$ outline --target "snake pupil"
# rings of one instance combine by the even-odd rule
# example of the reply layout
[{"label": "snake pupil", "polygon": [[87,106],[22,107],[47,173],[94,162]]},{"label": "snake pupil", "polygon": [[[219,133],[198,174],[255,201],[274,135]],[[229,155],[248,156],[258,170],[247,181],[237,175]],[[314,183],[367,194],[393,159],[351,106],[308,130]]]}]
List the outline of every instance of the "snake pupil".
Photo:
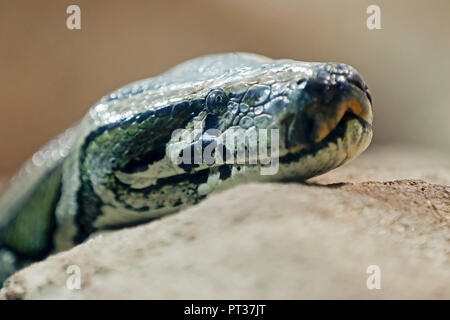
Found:
[{"label": "snake pupil", "polygon": [[220,114],[225,108],[227,104],[227,100],[226,95],[224,91],[220,89],[213,89],[208,95],[206,99],[206,108],[210,113],[215,114]]}]

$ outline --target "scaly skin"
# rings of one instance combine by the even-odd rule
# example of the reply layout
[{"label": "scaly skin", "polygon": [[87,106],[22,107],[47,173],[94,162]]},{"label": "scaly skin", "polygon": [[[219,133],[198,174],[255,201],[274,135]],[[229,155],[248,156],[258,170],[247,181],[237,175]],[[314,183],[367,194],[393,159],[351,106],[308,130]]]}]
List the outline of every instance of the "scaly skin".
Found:
[{"label": "scaly skin", "polygon": [[[366,85],[356,70],[349,66],[335,63],[310,63],[287,60],[274,60],[253,54],[234,53],[201,57],[181,64],[159,76],[130,84],[101,99],[78,125],[68,130],[39,151],[34,156],[12,180],[10,187],[0,200],[0,280],[32,261],[40,260],[51,253],[67,249],[87,238],[94,231],[107,228],[124,226],[150,220],[196,203],[210,194],[247,181],[269,181],[304,180],[335,168],[352,159],[366,149],[372,137],[372,102]],[[177,164],[171,156],[175,154],[183,155],[198,147],[217,146],[220,137],[224,137],[237,128],[242,128],[237,137],[249,136],[259,129],[278,129],[279,157],[267,156],[270,161],[279,161],[277,171],[269,175],[261,175],[262,164],[217,163]],[[196,129],[199,122],[203,126],[194,140],[184,140],[173,134],[176,129]],[[268,139],[268,147],[276,146],[275,140]],[[220,130],[218,135],[209,134],[210,129]],[[246,142],[247,149],[252,147],[252,142]],[[225,152],[236,154],[234,149]]]}]

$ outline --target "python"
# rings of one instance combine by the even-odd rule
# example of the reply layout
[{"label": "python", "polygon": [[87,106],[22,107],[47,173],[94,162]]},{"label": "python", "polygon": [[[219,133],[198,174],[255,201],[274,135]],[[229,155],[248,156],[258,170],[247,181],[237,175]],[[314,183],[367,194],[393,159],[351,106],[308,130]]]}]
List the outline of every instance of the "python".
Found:
[{"label": "python", "polygon": [[[151,220],[195,204],[211,194],[240,183],[295,180],[304,180],[331,170],[353,159],[367,148],[372,138],[372,100],[369,90],[359,73],[353,67],[339,63],[313,63],[288,60],[274,60],[258,55],[242,53],[230,53],[200,57],[181,64],[158,76],[129,84],[107,95],[92,107],[82,121],[50,142],[34,155],[13,179],[0,201],[0,278],[4,279],[12,272],[34,261],[42,259],[52,253],[67,249],[83,241],[97,230],[122,227]],[[197,137],[206,140],[215,138],[205,132],[210,129],[216,129],[225,134],[234,127],[246,129],[279,129],[279,167],[275,175],[260,175],[260,165],[220,164],[193,166],[174,165],[170,155],[172,132],[180,127],[191,131],[197,121],[204,123],[204,131]]]}]

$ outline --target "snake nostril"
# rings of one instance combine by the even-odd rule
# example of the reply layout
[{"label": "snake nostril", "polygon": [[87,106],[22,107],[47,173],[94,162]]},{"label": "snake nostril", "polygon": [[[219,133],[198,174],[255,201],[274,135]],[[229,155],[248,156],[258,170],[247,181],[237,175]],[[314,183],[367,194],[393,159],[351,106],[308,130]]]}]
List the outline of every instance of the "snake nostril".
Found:
[{"label": "snake nostril", "polygon": [[371,93],[361,76],[356,72],[352,72],[347,79],[347,82],[355,86],[365,93],[371,105],[372,105],[372,97]]}]

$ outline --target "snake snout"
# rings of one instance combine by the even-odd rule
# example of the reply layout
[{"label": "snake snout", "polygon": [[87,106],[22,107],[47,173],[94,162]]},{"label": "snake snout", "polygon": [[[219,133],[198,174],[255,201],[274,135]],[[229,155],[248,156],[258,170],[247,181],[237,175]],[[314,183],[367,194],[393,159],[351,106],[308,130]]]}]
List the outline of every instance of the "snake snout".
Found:
[{"label": "snake snout", "polygon": [[347,65],[335,63],[329,63],[322,66],[315,73],[307,82],[299,95],[297,112],[290,127],[288,144],[292,146],[301,144],[304,145],[312,145],[323,140],[341,125],[342,127],[349,118],[357,118],[369,124],[372,124],[372,100],[366,84],[358,72],[352,67]]},{"label": "snake snout", "polygon": [[326,63],[317,73],[318,75],[322,73],[328,74],[328,79],[333,83],[339,83],[342,85],[351,85],[359,89],[365,93],[370,103],[372,104],[372,97],[369,89],[363,78],[357,70],[351,66],[345,64],[339,63]]}]

